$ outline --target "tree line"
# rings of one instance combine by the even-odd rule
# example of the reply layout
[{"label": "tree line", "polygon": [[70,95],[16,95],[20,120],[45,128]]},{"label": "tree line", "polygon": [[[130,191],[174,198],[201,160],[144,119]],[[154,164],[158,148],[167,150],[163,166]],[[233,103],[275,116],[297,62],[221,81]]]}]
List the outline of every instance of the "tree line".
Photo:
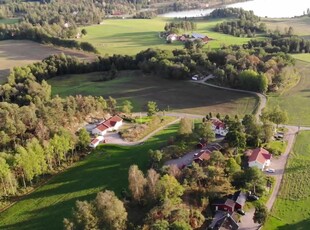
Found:
[{"label": "tree line", "polygon": [[209,17],[213,18],[217,18],[234,17],[239,18],[236,20],[226,21],[217,24],[214,28],[214,31],[232,35],[238,37],[255,37],[257,33],[261,33],[266,32],[266,24],[261,22],[259,17],[255,15],[253,11],[247,11],[240,8],[226,8],[224,9],[217,9],[212,12]]},{"label": "tree line", "polygon": [[172,33],[179,34],[180,30],[183,31],[192,31],[197,29],[197,24],[195,22],[186,20],[185,21],[173,22],[166,23],[164,29],[167,32]]}]

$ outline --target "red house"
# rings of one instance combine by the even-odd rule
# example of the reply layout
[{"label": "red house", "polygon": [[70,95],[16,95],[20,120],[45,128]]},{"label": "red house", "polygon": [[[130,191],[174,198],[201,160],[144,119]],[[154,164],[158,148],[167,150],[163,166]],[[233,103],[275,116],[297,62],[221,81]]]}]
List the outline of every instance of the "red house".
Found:
[{"label": "red house", "polygon": [[220,211],[225,211],[231,213],[235,210],[235,201],[231,199],[226,199],[226,200],[212,204],[215,208],[215,211],[222,210]]}]

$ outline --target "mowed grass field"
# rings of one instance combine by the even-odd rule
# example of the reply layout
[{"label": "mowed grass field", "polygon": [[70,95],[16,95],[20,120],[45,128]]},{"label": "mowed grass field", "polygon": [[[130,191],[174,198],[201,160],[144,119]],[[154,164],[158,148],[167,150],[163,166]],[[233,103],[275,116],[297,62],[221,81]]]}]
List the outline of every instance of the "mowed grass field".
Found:
[{"label": "mowed grass field", "polygon": [[305,38],[310,39],[310,17],[305,16],[303,17],[292,18],[276,19],[269,19],[263,18],[262,21],[266,23],[268,29],[272,29],[273,30],[278,29],[282,32],[284,32],[286,27],[287,29],[291,26],[292,28],[293,26],[294,34],[301,36]]},{"label": "mowed grass field", "polygon": [[86,95],[102,96],[107,99],[110,96],[118,100],[120,105],[122,100],[128,100],[132,101],[135,112],[146,111],[146,105],[148,101],[155,101],[161,110],[204,115],[210,112],[217,113],[235,115],[242,115],[253,112],[258,103],[258,99],[252,95],[216,89],[214,88],[187,81],[181,81],[164,79],[160,77],[144,75],[139,71],[122,71],[117,78],[109,81],[98,81],[102,73],[97,73],[73,75],[66,75],[48,80],[52,87],[52,93],[62,96],[75,95],[81,94]]},{"label": "mowed grass field", "polygon": [[8,18],[6,19],[0,19],[0,24],[14,24],[19,22],[19,19],[17,18]]},{"label": "mowed grass field", "polygon": [[264,230],[308,230],[310,225],[310,149],[310,131],[304,131],[299,134],[295,143],[293,153],[290,155],[283,179],[282,186],[279,194],[272,210],[271,214],[264,227]]},{"label": "mowed grass field", "polygon": [[310,111],[310,62],[298,61],[296,63],[296,69],[300,71],[301,75],[301,78],[299,82],[296,86],[285,92],[279,96],[275,96],[271,95],[268,99],[268,107],[271,109],[278,104],[283,110],[287,111],[289,118],[288,124],[303,125],[310,126],[310,115],[309,117]]},{"label": "mowed grass field", "polygon": [[64,53],[68,55],[75,56],[81,59],[88,60],[95,60],[96,55],[88,53],[84,53],[80,51],[60,48],[58,48],[51,46],[44,45],[30,41],[24,40],[8,40],[4,41],[0,41],[0,84],[4,82],[6,78],[9,73],[9,70],[16,66],[21,66],[33,63],[34,62],[39,61],[53,54],[57,54]]},{"label": "mowed grass field", "polygon": [[143,145],[128,147],[123,147],[111,145],[103,145],[97,150],[85,159],[66,171],[56,176],[45,185],[26,197],[4,212],[0,214],[0,229],[25,229],[48,230],[63,229],[62,221],[64,217],[70,217],[73,208],[76,200],[89,200],[95,198],[97,192],[108,189],[115,191],[117,195],[121,198],[121,191],[128,188],[128,170],[131,164],[137,164],[141,170],[147,171],[148,163],[148,149],[157,149],[165,145],[169,137],[176,134],[178,128],[178,124],[169,127],[148,140]]},{"label": "mowed grass field", "polygon": [[[102,55],[107,54],[111,55],[114,54],[122,54],[133,55],[148,48],[153,48],[168,49],[170,50],[184,47],[183,43],[179,42],[175,42],[172,44],[166,44],[166,40],[159,37],[159,32],[164,31],[164,27],[167,22],[170,22],[174,19],[162,18],[155,18],[153,19],[118,19],[104,20],[102,24],[85,27],[81,27],[87,29],[87,35],[77,40],[86,41],[94,45]],[[228,45],[233,44],[241,44],[245,43],[250,39],[246,38],[239,38],[232,36],[214,32],[212,29],[218,23],[222,20],[196,20],[197,28],[194,32],[204,34],[215,40],[209,42],[205,47],[208,48],[217,48],[224,44]],[[191,33],[191,31],[183,33]]]}]

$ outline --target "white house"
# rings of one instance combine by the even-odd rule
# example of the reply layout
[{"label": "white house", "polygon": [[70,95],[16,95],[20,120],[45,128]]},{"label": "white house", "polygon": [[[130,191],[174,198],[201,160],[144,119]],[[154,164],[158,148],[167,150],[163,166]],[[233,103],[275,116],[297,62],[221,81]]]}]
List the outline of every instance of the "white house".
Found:
[{"label": "white house", "polygon": [[257,167],[262,170],[264,170],[264,168],[269,166],[270,164],[270,160],[272,156],[268,151],[263,148],[258,148],[251,151],[249,151],[250,157],[249,155],[248,163],[249,167]]},{"label": "white house", "polygon": [[103,122],[102,122],[92,130],[92,134],[95,135],[99,135],[103,136],[109,131],[111,131],[118,130],[121,125],[122,125],[123,121],[124,120],[120,117],[116,115],[112,117],[111,117]]},{"label": "white house", "polygon": [[104,137],[102,136],[98,136],[94,139],[93,139],[89,145],[90,147],[95,148],[104,140]]},{"label": "white house", "polygon": [[102,123],[101,123],[93,129],[92,132],[93,135],[98,135],[103,136],[109,131],[109,127],[108,127]]},{"label": "white house", "polygon": [[220,120],[216,118],[211,118],[211,123],[212,129],[215,133],[216,135],[225,136],[226,136],[229,130],[225,123]]}]

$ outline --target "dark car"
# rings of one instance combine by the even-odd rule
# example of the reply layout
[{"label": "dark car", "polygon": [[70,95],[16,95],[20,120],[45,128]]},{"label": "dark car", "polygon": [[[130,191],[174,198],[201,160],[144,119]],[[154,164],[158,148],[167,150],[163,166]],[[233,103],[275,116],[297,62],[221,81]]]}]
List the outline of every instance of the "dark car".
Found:
[{"label": "dark car", "polygon": [[253,194],[249,195],[247,197],[248,202],[249,201],[254,201],[259,200],[259,197]]},{"label": "dark car", "polygon": [[237,213],[241,215],[245,215],[245,211],[241,209],[239,209],[238,208]]}]

